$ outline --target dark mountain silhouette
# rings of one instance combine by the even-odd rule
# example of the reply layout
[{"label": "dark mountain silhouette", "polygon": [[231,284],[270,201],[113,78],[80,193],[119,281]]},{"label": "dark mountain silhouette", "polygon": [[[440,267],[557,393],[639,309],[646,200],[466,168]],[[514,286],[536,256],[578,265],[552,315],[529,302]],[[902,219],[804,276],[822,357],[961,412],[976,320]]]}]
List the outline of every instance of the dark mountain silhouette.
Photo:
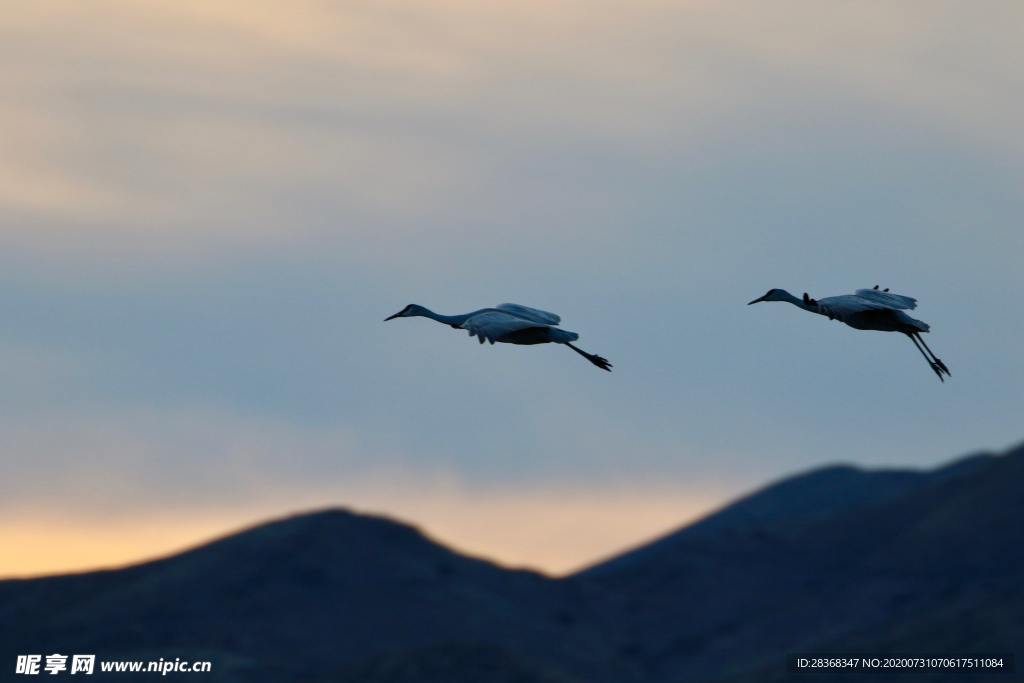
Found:
[{"label": "dark mountain silhouette", "polygon": [[[0,654],[9,664],[17,653],[95,653],[105,659],[210,659],[216,668],[202,680],[391,683],[639,683],[675,681],[787,681],[786,655],[803,652],[843,652],[964,654],[1024,652],[1024,547],[1020,543],[1024,524],[1024,447],[1001,456],[977,455],[933,471],[867,471],[847,466],[827,467],[774,484],[668,536],[561,580],[501,567],[449,551],[411,527],[387,519],[331,510],[276,521],[238,533],[176,556],[120,570],[0,582]],[[957,673],[956,681],[993,679]]]},{"label": "dark mountain silhouette", "polygon": [[581,585],[556,581],[533,572],[509,570],[447,550],[411,527],[387,519],[332,509],[262,525],[173,557],[125,569],[31,580],[0,582],[0,641],[8,651],[103,653],[111,658],[143,658],[132,653],[148,652],[167,658],[225,660],[241,680],[281,680],[281,676],[308,678],[366,660],[355,680],[370,680],[392,653],[410,651],[425,665],[438,665],[447,650],[479,660],[479,652],[468,646],[500,644],[510,660],[523,657],[522,668],[530,669],[533,659],[546,663],[531,680],[572,680],[562,670],[585,676],[615,668],[603,643],[594,640],[595,630],[573,628],[574,622],[600,623]]},{"label": "dark mountain silhouette", "polygon": [[[784,655],[799,652],[1010,652],[1023,642],[1024,622],[1012,630],[997,614],[982,613],[1014,596],[1017,619],[1024,619],[1018,583],[1024,564],[1024,553],[1018,541],[1024,520],[1024,498],[1018,494],[1024,479],[1024,448],[1002,457],[977,456],[931,472],[867,472],[844,467],[823,469],[774,485],[686,529],[583,572],[579,578],[599,583],[618,598],[617,611],[629,636],[623,647],[650,680],[743,678],[740,673],[761,669],[748,680],[785,680]],[[964,614],[972,615],[973,629],[957,623]],[[942,622],[943,636],[938,640],[932,633]]]}]

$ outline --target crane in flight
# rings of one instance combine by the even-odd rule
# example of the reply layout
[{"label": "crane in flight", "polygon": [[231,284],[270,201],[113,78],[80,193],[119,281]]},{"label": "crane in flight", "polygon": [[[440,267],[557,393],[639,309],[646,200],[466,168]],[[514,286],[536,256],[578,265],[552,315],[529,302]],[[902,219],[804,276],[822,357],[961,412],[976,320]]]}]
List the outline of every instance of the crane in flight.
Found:
[{"label": "crane in flight", "polygon": [[577,333],[558,328],[560,316],[549,312],[512,303],[505,303],[492,308],[486,308],[459,315],[441,315],[417,304],[410,304],[384,321],[402,317],[426,317],[454,328],[467,330],[470,336],[476,336],[482,345],[485,341],[525,345],[552,343],[563,344],[585,358],[597,367],[610,372],[613,365],[602,357],[582,350],[571,343],[580,337]]},{"label": "crane in flight", "polygon": [[837,320],[859,330],[891,331],[900,332],[908,336],[927,361],[940,380],[944,382],[943,375],[951,376],[949,369],[931,350],[924,341],[920,334],[929,332],[929,325],[908,315],[903,311],[915,309],[918,302],[914,298],[889,292],[888,288],[880,290],[876,284],[873,289],[858,289],[854,294],[829,297],[815,300],[806,293],[799,299],[783,289],[771,289],[764,295],[747,304],[770,301],[781,301],[790,303],[804,310]]}]

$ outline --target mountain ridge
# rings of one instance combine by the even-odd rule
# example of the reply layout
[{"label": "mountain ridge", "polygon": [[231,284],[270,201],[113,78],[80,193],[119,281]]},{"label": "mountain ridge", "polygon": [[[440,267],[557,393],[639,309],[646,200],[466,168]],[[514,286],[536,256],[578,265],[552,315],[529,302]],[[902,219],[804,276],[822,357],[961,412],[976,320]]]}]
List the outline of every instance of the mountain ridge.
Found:
[{"label": "mountain ridge", "polygon": [[[698,519],[583,568],[574,573],[578,575],[601,573],[613,565],[629,564],[635,552],[645,553],[659,550],[684,534],[719,532],[754,523],[789,521],[797,517],[802,523],[827,516],[838,511],[846,511],[864,502],[877,503],[884,499],[904,494],[913,488],[963,473],[991,462],[996,455],[986,452],[960,457],[931,469],[895,468],[867,468],[847,463],[829,464],[797,473],[759,488],[734,500]],[[796,489],[814,494],[794,501],[789,494]],[[781,498],[788,504],[785,509],[777,509]]]}]

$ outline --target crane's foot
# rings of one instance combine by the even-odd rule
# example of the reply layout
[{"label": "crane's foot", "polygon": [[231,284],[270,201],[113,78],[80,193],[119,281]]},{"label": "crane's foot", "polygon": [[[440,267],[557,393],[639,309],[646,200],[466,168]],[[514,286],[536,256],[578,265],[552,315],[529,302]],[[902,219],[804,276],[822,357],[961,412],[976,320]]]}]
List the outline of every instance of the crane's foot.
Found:
[{"label": "crane's foot", "polygon": [[938,366],[947,376],[951,376],[951,373],[948,368],[941,359],[935,357],[935,362]]},{"label": "crane's foot", "polygon": [[564,342],[566,346],[583,357],[596,366],[606,371],[611,371],[612,364],[606,359],[595,354],[592,354],[581,349],[568,342]]},{"label": "crane's foot", "polygon": [[931,367],[938,377],[940,381],[944,383],[943,370],[944,366],[941,366],[940,363],[930,362]]}]

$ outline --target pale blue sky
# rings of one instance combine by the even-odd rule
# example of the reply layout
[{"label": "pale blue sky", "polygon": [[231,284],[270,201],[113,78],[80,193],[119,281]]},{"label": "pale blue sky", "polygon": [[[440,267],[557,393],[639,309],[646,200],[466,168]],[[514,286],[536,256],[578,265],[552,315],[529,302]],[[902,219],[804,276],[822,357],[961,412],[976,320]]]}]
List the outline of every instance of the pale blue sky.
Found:
[{"label": "pale blue sky", "polygon": [[[768,479],[833,461],[926,467],[978,448],[1001,448],[1019,440],[1024,371],[1020,358],[1024,183],[1023,104],[1019,3],[495,3],[394,1],[253,6],[249,3],[111,2],[72,7],[37,2],[0,19],[0,124],[6,132],[0,148],[0,422],[0,509],[9,520],[42,514],[57,522],[137,514],[173,517],[187,510],[250,517],[313,504],[348,502],[409,517],[416,495],[470,517],[481,497],[524,502],[500,513],[526,517],[537,495],[590,497],[595,511],[606,497],[657,498],[662,508],[566,559],[516,545],[502,559],[560,568],[654,531]],[[878,283],[921,300],[915,315],[933,325],[929,343],[954,374],[941,386],[906,338],[858,332],[782,305],[744,306],[773,286],[823,297]],[[558,311],[584,347],[616,364],[609,376],[559,347],[480,347],[463,335],[423,319],[380,322],[409,302],[453,314],[505,300]],[[474,550],[477,536],[428,512],[418,522]]]}]

